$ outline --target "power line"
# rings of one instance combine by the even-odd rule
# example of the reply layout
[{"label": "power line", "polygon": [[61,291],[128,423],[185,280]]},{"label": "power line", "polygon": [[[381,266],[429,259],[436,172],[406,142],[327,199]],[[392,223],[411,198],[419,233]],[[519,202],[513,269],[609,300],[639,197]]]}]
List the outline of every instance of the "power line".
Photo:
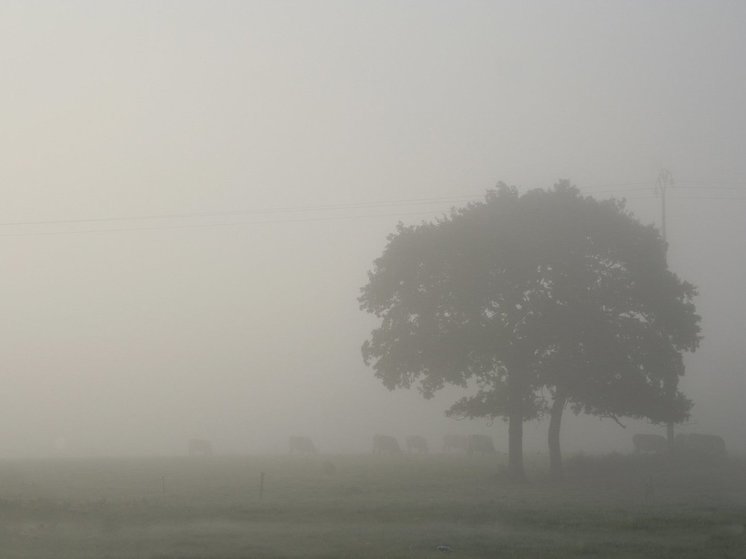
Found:
[{"label": "power line", "polygon": [[[0,222],[0,227],[22,227],[60,225],[117,223],[145,221],[164,221],[182,219],[200,219],[245,216],[268,217],[280,214],[298,214],[318,212],[331,212],[412,206],[477,201],[483,199],[483,195],[471,195],[411,198],[364,202],[276,207],[224,211],[171,213],[44,220],[31,220]],[[390,217],[442,214],[447,210],[434,209],[410,212],[308,216],[275,218],[224,222],[170,224],[109,228],[99,228],[46,231],[24,231],[0,233],[0,237],[49,236],[75,234],[209,228],[284,223],[318,222],[361,218]],[[600,193],[632,192],[632,196],[624,196],[628,200],[648,200],[656,198],[653,186],[637,186],[644,183],[620,183],[615,187],[608,185],[580,189]],[[746,196],[706,196],[693,192],[682,194],[677,192],[671,199],[676,200],[711,200],[746,201]],[[690,186],[682,187],[691,190],[706,190],[711,187]],[[721,189],[735,190],[735,187],[721,187]]]},{"label": "power line", "polygon": [[701,184],[696,185],[682,186],[677,186],[677,189],[688,190],[725,190],[746,191],[746,183],[744,183],[744,186],[721,186]]},{"label": "power line", "polygon": [[44,220],[32,220],[0,222],[0,226],[27,226],[93,223],[136,221],[145,221],[236,216],[243,215],[266,215],[282,213],[293,213],[319,211],[330,211],[354,209],[366,209],[413,205],[469,201],[480,199],[482,195],[475,196],[460,196],[407,199],[322,205],[293,206],[257,209],[235,210],[207,212],[169,213],[125,216],[113,216],[90,218],[83,218]]},{"label": "power line", "polygon": [[[615,187],[609,186],[579,187],[581,191],[596,192],[625,192],[636,191],[655,190],[658,186],[652,183],[629,183],[630,187],[621,184]],[[681,186],[677,183],[676,190],[686,190],[719,191],[728,190],[742,192],[746,192],[746,183],[743,183],[743,186],[734,186],[732,182],[727,185],[717,186],[719,185],[697,181],[692,184]],[[646,186],[636,186],[642,184]]]},{"label": "power line", "polygon": [[91,229],[58,231],[30,231],[14,233],[0,233],[0,238],[7,237],[44,236],[68,235],[97,233],[106,233],[169,230],[197,229],[253,225],[313,222],[318,222],[351,219],[362,219],[384,217],[429,216],[436,214],[444,214],[443,210],[431,210],[429,211],[343,215],[318,217],[277,219],[250,221],[228,222],[199,223],[176,225],[161,225],[150,227],[135,227]]},{"label": "power line", "polygon": [[671,199],[688,200],[716,200],[739,201],[746,201],[746,196],[675,196]]}]

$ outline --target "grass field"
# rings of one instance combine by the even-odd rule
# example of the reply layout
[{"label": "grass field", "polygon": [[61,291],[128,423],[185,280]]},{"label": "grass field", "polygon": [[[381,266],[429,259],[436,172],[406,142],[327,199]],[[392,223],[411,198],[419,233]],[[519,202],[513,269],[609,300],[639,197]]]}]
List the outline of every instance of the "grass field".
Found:
[{"label": "grass field", "polygon": [[[504,457],[432,456],[348,456],[312,456],[35,460],[0,462],[0,558],[101,558],[105,557],[182,558],[349,557],[375,558],[474,557],[538,558],[583,557],[588,558],[645,557],[686,559],[746,557],[746,461],[733,458],[715,463],[671,465],[663,457],[575,457],[567,460],[567,480],[559,485],[550,483],[543,474],[547,467],[539,456],[529,462],[531,483],[514,486],[496,473]],[[260,472],[265,472],[264,494],[260,497]],[[437,551],[438,544],[451,546],[452,552]]]}]

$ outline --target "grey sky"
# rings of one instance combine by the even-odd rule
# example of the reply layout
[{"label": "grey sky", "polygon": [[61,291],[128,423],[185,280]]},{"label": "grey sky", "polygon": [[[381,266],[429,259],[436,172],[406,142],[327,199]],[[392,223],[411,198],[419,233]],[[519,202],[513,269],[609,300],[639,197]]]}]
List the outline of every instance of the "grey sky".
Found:
[{"label": "grey sky", "polygon": [[[660,168],[670,168],[677,184],[668,204],[672,267],[700,287],[705,341],[690,361],[685,386],[696,405],[692,429],[724,433],[732,448],[746,449],[744,317],[742,244],[746,236],[746,63],[746,5],[739,2],[346,2],[4,2],[0,3],[0,186],[0,250],[5,261],[0,334],[0,454],[46,453],[64,447],[73,453],[180,452],[187,436],[209,436],[225,452],[281,448],[287,434],[308,433],[325,447],[361,449],[373,432],[440,434],[447,430],[492,430],[498,440],[502,427],[449,422],[441,414],[454,393],[424,403],[416,394],[386,392],[362,364],[358,348],[374,323],[357,309],[356,298],[366,272],[399,218],[408,223],[433,215],[504,180],[522,187],[546,186],[567,177],[588,193],[624,195],[643,222],[658,220],[659,202],[651,193]],[[573,423],[584,439],[566,436],[571,449],[591,440],[623,448],[630,434],[594,421]],[[31,225],[7,223],[204,213],[218,216]],[[374,207],[373,202],[444,198],[448,201]],[[540,445],[543,426],[528,435]]]}]

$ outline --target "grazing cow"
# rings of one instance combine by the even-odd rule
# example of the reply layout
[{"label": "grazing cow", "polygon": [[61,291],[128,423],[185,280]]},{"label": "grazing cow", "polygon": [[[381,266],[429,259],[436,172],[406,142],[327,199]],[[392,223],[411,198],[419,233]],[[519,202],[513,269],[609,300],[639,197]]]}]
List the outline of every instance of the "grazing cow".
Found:
[{"label": "grazing cow", "polygon": [[301,436],[291,436],[288,442],[289,452],[306,455],[316,454],[317,450],[313,442],[309,437]]},{"label": "grazing cow", "polygon": [[468,439],[465,435],[455,434],[446,434],[443,438],[443,452],[468,452]]},{"label": "grazing cow", "polygon": [[409,453],[414,453],[427,454],[429,451],[427,440],[422,436],[419,435],[407,436],[405,443],[406,448]]},{"label": "grazing cow", "polygon": [[468,443],[467,450],[468,454],[494,454],[496,451],[491,437],[486,435],[478,434],[473,434],[468,436]]},{"label": "grazing cow", "polygon": [[375,435],[373,438],[373,454],[400,454],[401,450],[397,439],[391,436],[383,435]]},{"label": "grazing cow", "polygon": [[188,454],[191,456],[211,456],[213,453],[213,449],[212,445],[209,440],[203,439],[190,439],[188,443]]},{"label": "grazing cow", "polygon": [[675,449],[686,454],[711,457],[720,457],[726,455],[726,448],[724,440],[720,436],[694,433],[688,434],[678,434],[675,438]]},{"label": "grazing cow", "polygon": [[667,442],[666,438],[660,435],[652,434],[634,434],[633,439],[634,452],[637,454],[644,453],[662,453],[666,451],[667,447]]}]

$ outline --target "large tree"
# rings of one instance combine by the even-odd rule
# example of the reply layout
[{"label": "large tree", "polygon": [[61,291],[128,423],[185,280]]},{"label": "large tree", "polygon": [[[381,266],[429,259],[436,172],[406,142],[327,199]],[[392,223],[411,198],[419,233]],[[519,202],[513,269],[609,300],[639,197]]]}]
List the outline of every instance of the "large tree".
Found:
[{"label": "large tree", "polygon": [[466,386],[471,379],[477,382],[478,392],[455,403],[448,413],[473,417],[502,417],[509,421],[509,471],[514,478],[523,479],[522,422],[550,410],[550,454],[559,457],[559,421],[568,400],[575,409],[602,415],[681,419],[689,407],[683,396],[664,392],[664,383],[681,375],[680,350],[696,348],[698,329],[691,299],[695,289],[668,271],[665,262],[665,246],[654,228],[640,225],[617,201],[600,202],[584,196],[564,182],[550,191],[534,190],[523,195],[504,185],[487,193],[485,201],[468,205],[435,222],[406,227],[400,224],[374,268],[360,298],[361,307],[382,320],[363,346],[363,357],[388,388],[418,386],[426,398],[447,384]]}]

